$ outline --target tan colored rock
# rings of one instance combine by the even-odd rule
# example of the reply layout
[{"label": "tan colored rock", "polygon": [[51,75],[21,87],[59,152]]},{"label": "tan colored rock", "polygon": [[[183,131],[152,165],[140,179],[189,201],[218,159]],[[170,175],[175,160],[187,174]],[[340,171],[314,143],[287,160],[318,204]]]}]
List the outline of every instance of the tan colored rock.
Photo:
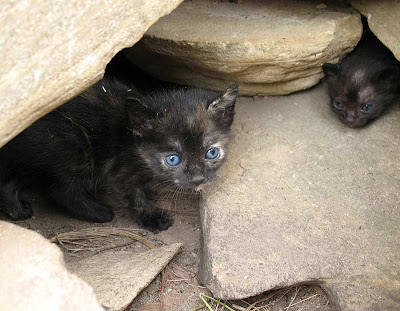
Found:
[{"label": "tan colored rock", "polygon": [[66,1],[58,0],[34,0],[20,1],[2,0],[0,4],[0,27],[1,31],[0,42],[0,147],[40,117],[84,90],[101,78],[106,65],[117,52],[126,47],[132,46],[157,19],[173,10],[183,0],[123,0],[119,1],[83,0]]},{"label": "tan colored rock", "polygon": [[242,299],[274,289],[306,283],[320,283],[329,295],[333,311],[389,311],[400,310],[400,144],[392,143],[400,140],[400,110],[395,108],[362,130],[355,130],[343,125],[330,109],[327,85],[321,84],[310,90],[287,96],[260,98],[240,98],[237,103],[237,112],[233,127],[234,136],[225,165],[219,170],[216,182],[203,190],[201,208],[202,238],[201,263],[198,276],[201,283],[207,286],[216,297],[223,299]]},{"label": "tan colored rock", "polygon": [[348,1],[358,10],[367,17],[369,26],[372,31],[380,40],[384,44],[391,50],[396,58],[400,61],[400,2],[393,0],[373,1],[375,0],[352,0]]},{"label": "tan colored rock", "polygon": [[23,310],[42,311],[100,311],[104,310],[97,300],[92,288],[76,276],[68,272],[65,267],[62,252],[53,244],[37,233],[6,222],[0,221],[0,269],[1,273],[0,282],[0,310],[25,311]]},{"label": "tan colored rock", "polygon": [[352,7],[330,0],[325,9],[315,7],[322,2],[293,0],[283,2],[279,1],[246,0],[235,3],[229,1],[195,0],[185,2],[169,15],[161,19],[151,27],[140,42],[125,52],[131,61],[155,77],[169,81],[201,87],[221,90],[234,83],[239,83],[241,94],[255,95],[285,94],[311,87],[320,81],[322,75],[321,65],[325,62],[335,62],[353,49],[361,35],[362,28],[359,15]]},{"label": "tan colored rock", "polygon": [[126,308],[141,291],[150,284],[153,279],[160,273],[179,251],[183,245],[179,243],[169,245],[160,247],[138,253],[130,251],[107,252],[83,259],[70,265],[69,269],[86,281],[92,286],[100,302],[111,311],[125,310]]}]

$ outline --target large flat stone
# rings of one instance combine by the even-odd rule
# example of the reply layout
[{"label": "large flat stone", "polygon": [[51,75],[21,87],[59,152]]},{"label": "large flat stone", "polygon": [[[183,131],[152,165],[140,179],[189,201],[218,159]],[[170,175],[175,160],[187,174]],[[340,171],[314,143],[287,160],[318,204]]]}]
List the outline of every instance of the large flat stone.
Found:
[{"label": "large flat stone", "polygon": [[0,269],[1,273],[0,282],[0,310],[24,311],[26,310],[39,311],[100,311],[104,310],[97,300],[92,288],[86,283],[66,270],[62,253],[59,248],[34,231],[28,230],[7,222],[0,221]]},{"label": "large flat stone", "polygon": [[367,17],[369,26],[372,31],[379,39],[383,43],[391,50],[396,58],[400,61],[400,2],[392,0],[375,1],[373,0],[350,0],[349,2],[361,13]]},{"label": "large flat stone", "polygon": [[124,0],[120,1],[84,0],[69,1],[57,0],[28,0],[26,1],[0,1],[0,58],[1,62],[0,75],[0,147],[40,117],[67,101],[101,79],[106,65],[117,52],[136,43],[147,29],[160,17],[170,12],[183,0]]},{"label": "large flat stone", "polygon": [[320,85],[310,90],[288,96],[251,99],[239,98],[234,126],[235,135],[226,164],[219,172],[218,180],[204,191],[202,206],[203,245],[200,279],[217,297],[237,299],[257,294],[272,289],[307,282],[317,282],[326,288],[338,310],[400,310],[400,111],[396,108],[364,129],[351,129],[342,124],[330,110],[326,86]]},{"label": "large flat stone", "polygon": [[138,66],[155,77],[165,80],[200,87],[222,90],[234,83],[240,83],[240,94],[286,94],[308,88],[318,83],[322,76],[321,65],[326,62],[336,62],[356,45],[361,35],[362,28],[358,12],[341,1],[330,1],[324,6],[320,6],[321,2],[313,0],[268,1],[258,0],[230,1],[195,0],[184,2],[169,15],[162,18],[147,31],[142,40],[132,48],[126,51],[126,55]]},{"label": "large flat stone", "polygon": [[91,257],[69,264],[69,270],[82,278],[92,286],[100,302],[111,311],[125,310],[126,308],[141,291],[150,284],[153,279],[157,276],[180,250],[183,245],[179,243],[156,248],[146,251],[137,253],[129,251],[108,252],[95,255]]}]

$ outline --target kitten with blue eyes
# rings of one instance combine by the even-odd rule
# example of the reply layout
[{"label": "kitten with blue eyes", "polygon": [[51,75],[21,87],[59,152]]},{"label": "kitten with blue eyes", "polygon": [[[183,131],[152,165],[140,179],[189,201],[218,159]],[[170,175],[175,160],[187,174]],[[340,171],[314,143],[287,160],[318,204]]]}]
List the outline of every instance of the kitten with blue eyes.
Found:
[{"label": "kitten with blue eyes", "polygon": [[352,128],[361,127],[367,124],[381,115],[389,105],[399,99],[400,95],[400,67],[399,63],[393,55],[374,35],[368,28],[366,21],[363,19],[364,27],[364,33],[359,43],[354,50],[350,53],[338,64],[331,64],[327,63],[323,65],[323,70],[325,74],[331,100],[331,108],[338,116],[343,123]]},{"label": "kitten with blue eyes", "polygon": [[112,208],[126,207],[130,209],[135,220],[141,227],[157,232],[167,229],[173,221],[169,215],[155,206],[153,200],[157,195],[157,187],[166,188],[199,190],[207,183],[213,180],[218,169],[225,160],[238,88],[233,85],[222,94],[198,89],[183,88],[142,95],[124,84],[115,80],[105,78],[82,94],[39,120],[0,149],[0,210],[14,220],[26,219],[33,215],[29,203],[19,199],[19,190],[32,184],[40,185],[49,201],[81,218],[96,222],[107,222],[113,219]]}]

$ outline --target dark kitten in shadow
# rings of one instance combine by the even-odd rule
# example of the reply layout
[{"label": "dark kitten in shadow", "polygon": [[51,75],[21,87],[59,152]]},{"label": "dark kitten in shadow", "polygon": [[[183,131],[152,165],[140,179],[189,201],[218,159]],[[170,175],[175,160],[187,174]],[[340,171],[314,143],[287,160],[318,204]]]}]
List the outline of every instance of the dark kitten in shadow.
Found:
[{"label": "dark kitten in shadow", "polygon": [[400,67],[399,63],[393,55],[375,36],[368,28],[366,20],[363,19],[364,33],[359,43],[354,50],[350,53],[338,64],[331,64],[327,63],[323,65],[323,70],[325,74],[331,100],[331,108],[338,116],[343,123],[352,128],[364,126],[381,115],[387,107],[395,101],[399,99],[400,93]]},{"label": "dark kitten in shadow", "polygon": [[20,189],[32,184],[40,185],[49,201],[81,218],[96,222],[107,222],[113,219],[112,207],[128,207],[139,225],[155,232],[167,229],[172,223],[172,218],[166,213],[156,208],[152,199],[157,195],[156,190],[158,186],[164,188],[200,190],[203,185],[213,180],[217,170],[225,160],[238,88],[233,85],[222,94],[198,89],[184,88],[142,95],[120,82],[105,78],[82,94],[39,120],[0,149],[0,209],[14,220],[26,219],[33,215],[29,204],[18,197]]}]

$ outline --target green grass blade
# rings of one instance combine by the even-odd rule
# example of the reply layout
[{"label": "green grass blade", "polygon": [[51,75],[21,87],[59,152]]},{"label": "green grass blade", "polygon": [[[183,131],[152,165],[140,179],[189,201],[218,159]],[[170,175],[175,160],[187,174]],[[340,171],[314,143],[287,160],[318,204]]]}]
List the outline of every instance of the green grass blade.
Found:
[{"label": "green grass blade", "polygon": [[200,294],[200,297],[203,301],[207,307],[210,311],[214,311],[213,310],[204,297],[204,296],[207,297],[206,295],[202,294]]},{"label": "green grass blade", "polygon": [[[204,297],[213,301],[219,304],[230,311],[236,311],[225,304],[219,301],[212,297],[208,296],[203,293],[200,296],[204,302],[208,305],[203,297]],[[213,310],[210,307],[208,308],[211,310]]]}]

